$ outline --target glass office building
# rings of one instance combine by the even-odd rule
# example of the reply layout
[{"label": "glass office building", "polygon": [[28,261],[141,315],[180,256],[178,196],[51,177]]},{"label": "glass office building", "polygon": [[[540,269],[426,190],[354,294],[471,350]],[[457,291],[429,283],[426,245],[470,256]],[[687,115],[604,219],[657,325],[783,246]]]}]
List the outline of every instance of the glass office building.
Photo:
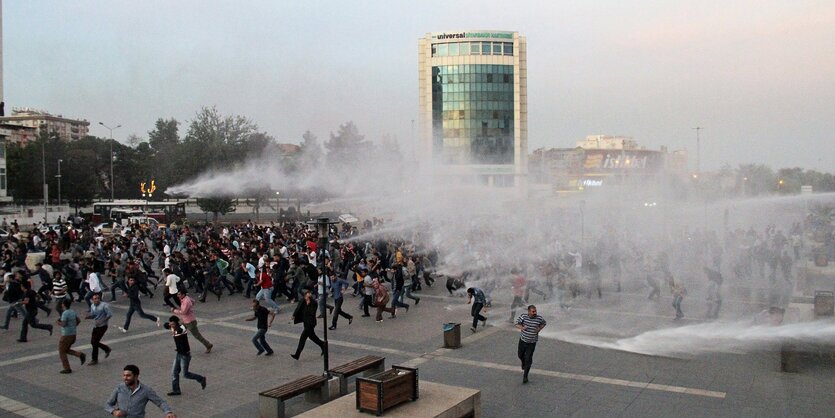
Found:
[{"label": "glass office building", "polygon": [[497,187],[517,187],[524,184],[527,173],[527,119],[526,40],[516,32],[478,30],[430,33],[419,40],[419,72],[421,140],[419,146],[422,161],[432,161],[435,173],[447,180],[450,176]]}]

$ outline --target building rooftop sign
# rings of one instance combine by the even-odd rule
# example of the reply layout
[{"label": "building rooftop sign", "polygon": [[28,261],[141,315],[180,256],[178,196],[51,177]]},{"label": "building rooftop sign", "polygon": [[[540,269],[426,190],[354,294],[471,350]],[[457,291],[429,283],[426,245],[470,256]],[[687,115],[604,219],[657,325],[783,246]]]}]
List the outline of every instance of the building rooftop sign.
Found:
[{"label": "building rooftop sign", "polygon": [[443,40],[468,39],[493,39],[497,38],[502,39],[513,39],[513,32],[501,31],[463,31],[459,32],[438,32],[430,34],[432,39]]}]

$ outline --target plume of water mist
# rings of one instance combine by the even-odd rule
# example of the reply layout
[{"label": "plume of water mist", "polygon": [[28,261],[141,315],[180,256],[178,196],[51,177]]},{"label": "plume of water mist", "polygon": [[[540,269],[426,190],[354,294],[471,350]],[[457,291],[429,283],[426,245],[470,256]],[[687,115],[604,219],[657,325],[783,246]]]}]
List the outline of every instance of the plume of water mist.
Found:
[{"label": "plume of water mist", "polygon": [[569,333],[542,333],[543,338],[553,338],[569,342],[609,349],[652,355],[676,357],[687,357],[714,352],[747,352],[766,349],[779,349],[781,344],[790,343],[795,345],[812,344],[835,344],[835,324],[822,321],[786,324],[777,326],[753,324],[749,321],[736,321],[723,323],[707,323],[648,331],[632,337],[609,341],[584,335]]}]

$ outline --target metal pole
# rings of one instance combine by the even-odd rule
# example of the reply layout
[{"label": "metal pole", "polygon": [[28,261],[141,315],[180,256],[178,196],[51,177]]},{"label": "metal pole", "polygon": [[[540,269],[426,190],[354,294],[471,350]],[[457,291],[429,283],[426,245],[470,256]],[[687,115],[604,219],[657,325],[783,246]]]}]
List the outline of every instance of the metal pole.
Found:
[{"label": "metal pole", "polygon": [[43,180],[44,210],[44,225],[48,225],[48,185],[46,179],[45,149],[46,138],[44,138],[42,142],[42,176]]},{"label": "metal pole", "polygon": [[121,127],[121,125],[118,125],[112,128],[105,124],[101,122],[98,124],[109,130],[110,134],[109,136],[110,142],[110,163],[111,201],[114,201],[115,189],[115,184],[113,162],[114,158],[113,149],[113,141],[114,143],[113,134],[113,130],[117,129]]},{"label": "metal pole", "polygon": [[701,176],[700,167],[700,130],[705,129],[701,127],[695,127],[694,130],[696,130],[697,138],[697,145],[696,166],[696,171],[699,176]]},{"label": "metal pole", "polygon": [[61,172],[61,164],[62,160],[58,158],[58,175],[57,173],[56,177],[58,180],[58,206],[61,206],[61,177],[62,179]]},{"label": "metal pole", "polygon": [[324,264],[326,248],[328,245],[328,228],[329,230],[328,218],[319,218],[318,221],[320,231],[319,242],[319,265],[322,271],[323,276],[323,285],[322,283],[323,292],[322,296],[324,305],[323,314],[324,357],[323,355],[324,367],[324,374],[330,380],[329,363],[328,325],[328,315],[327,303],[328,289],[327,282],[329,278],[327,270]]},{"label": "metal pole", "polygon": [[114,201],[115,185],[113,163],[113,146],[112,129],[110,132],[110,171],[111,193],[111,202]]}]

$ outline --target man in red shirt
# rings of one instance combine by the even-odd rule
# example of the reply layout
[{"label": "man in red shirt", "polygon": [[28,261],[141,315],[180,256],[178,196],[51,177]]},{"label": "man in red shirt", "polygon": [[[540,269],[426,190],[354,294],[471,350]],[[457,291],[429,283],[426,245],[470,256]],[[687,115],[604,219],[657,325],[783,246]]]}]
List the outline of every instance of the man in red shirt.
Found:
[{"label": "man in red shirt", "polygon": [[273,287],[272,278],[269,272],[268,264],[265,264],[258,275],[256,285],[260,287],[260,289],[257,293],[255,299],[257,301],[263,301],[267,305],[274,314],[278,313],[279,307],[272,297]]}]

